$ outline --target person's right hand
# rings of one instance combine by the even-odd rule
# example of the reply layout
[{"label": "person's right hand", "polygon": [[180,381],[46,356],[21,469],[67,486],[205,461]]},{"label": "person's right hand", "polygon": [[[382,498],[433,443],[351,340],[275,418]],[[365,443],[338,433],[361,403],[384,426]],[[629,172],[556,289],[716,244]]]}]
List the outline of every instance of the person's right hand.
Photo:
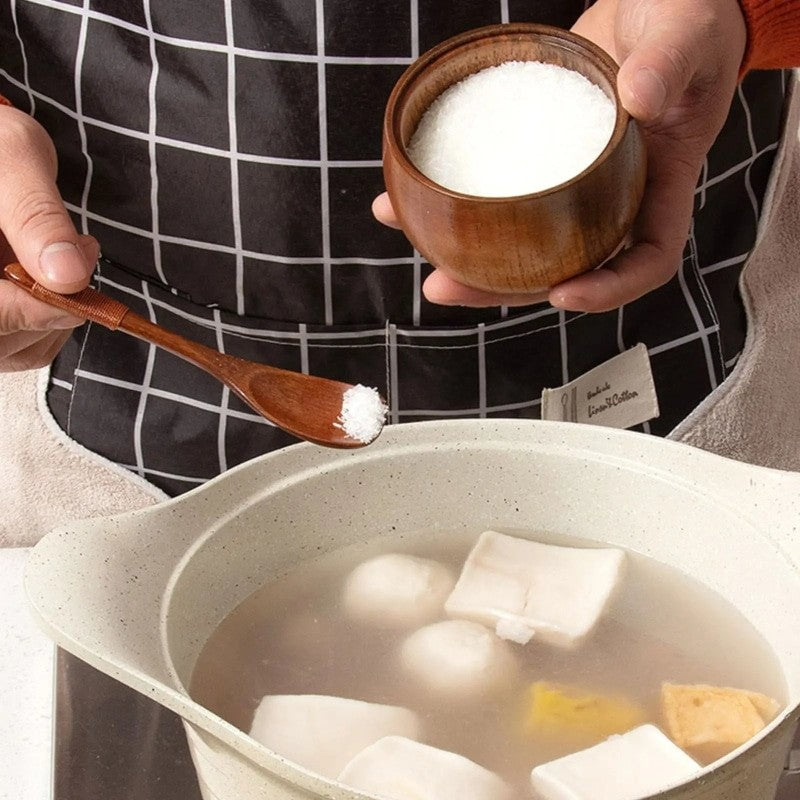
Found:
[{"label": "person's right hand", "polygon": [[[99,247],[94,237],[78,235],[67,213],[55,183],[57,165],[54,147],[45,130],[27,114],[6,106],[0,106],[0,267],[18,260],[36,281],[58,293],[73,293],[87,286],[99,253]],[[0,280],[0,373],[37,368],[50,363],[67,339],[71,329],[82,324],[84,320],[40,302],[7,280]]]}]

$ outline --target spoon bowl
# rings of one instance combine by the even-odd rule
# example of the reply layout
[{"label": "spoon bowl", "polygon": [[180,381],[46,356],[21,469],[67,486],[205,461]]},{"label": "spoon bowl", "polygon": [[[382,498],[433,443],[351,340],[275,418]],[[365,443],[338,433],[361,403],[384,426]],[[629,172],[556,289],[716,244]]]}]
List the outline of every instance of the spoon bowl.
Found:
[{"label": "spoon bowl", "polygon": [[[287,432],[301,439],[323,446],[348,449],[358,448],[370,443],[381,432],[382,420],[374,437],[366,441],[348,434],[341,420],[345,392],[354,388],[351,384],[264,365],[219,352],[174,333],[136,314],[121,302],[90,288],[71,295],[62,295],[47,289],[36,282],[19,263],[11,263],[4,268],[5,277],[37,299],[113,330],[120,330],[164,349],[204,370],[219,380],[260,415]],[[376,404],[386,405],[376,394]]]}]

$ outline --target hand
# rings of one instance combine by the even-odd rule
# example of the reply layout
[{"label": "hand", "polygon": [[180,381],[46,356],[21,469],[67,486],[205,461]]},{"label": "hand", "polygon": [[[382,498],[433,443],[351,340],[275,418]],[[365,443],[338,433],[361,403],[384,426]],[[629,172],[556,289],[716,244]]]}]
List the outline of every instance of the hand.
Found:
[{"label": "hand", "polygon": [[[631,232],[631,244],[602,267],[566,281],[540,296],[496,295],[465,287],[434,270],[422,288],[429,301],[443,304],[482,306],[525,304],[545,299],[558,308],[599,313],[632,301],[672,279],[680,264],[692,217],[694,192],[705,158],[725,122],[735,91],[746,44],[746,26],[737,0],[599,0],[580,17],[573,30],[606,49],[619,63],[618,91],[623,105],[642,124],[648,148],[648,179],[640,211]],[[372,204],[377,220],[397,227],[397,220],[385,193]]]},{"label": "hand", "polygon": [[[73,293],[87,285],[99,253],[99,246],[92,237],[78,235],[65,209],[55,184],[57,163],[53,145],[43,128],[28,115],[7,106],[0,106],[0,173],[3,177],[0,195],[0,267],[16,260],[41,284],[59,293]],[[0,373],[36,368],[50,363],[66,340],[71,329],[85,321],[42,303],[8,281],[0,280]]]}]

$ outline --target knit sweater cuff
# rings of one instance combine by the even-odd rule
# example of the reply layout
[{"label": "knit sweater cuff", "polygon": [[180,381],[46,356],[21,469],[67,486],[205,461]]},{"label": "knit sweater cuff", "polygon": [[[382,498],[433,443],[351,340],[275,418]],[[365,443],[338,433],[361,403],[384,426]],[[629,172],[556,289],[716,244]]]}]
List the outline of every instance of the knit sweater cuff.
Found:
[{"label": "knit sweater cuff", "polygon": [[748,33],[748,43],[742,67],[742,74],[753,69],[776,69],[800,66],[800,0],[739,0],[745,17]]}]

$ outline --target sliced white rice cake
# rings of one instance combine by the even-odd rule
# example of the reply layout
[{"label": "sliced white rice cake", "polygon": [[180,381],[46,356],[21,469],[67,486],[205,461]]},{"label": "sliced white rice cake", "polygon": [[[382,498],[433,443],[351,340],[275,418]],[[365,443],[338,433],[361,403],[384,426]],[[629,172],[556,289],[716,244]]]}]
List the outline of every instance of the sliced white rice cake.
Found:
[{"label": "sliced white rice cake", "polygon": [[656,727],[648,724],[636,728],[625,734],[613,736],[597,745],[536,767],[531,774],[531,783],[535,793],[543,800],[642,800],[690,779],[700,771],[700,766]]},{"label": "sliced white rice cake", "polygon": [[391,736],[382,739],[359,753],[344,769],[339,776],[339,782],[362,792],[391,800],[510,800],[511,793],[506,783],[494,773],[460,755],[401,737]]},{"label": "sliced white rice cake", "polygon": [[262,699],[255,713],[249,734],[263,745],[289,760],[325,777],[335,779],[351,759],[362,750],[385,736],[400,735],[413,739],[419,737],[420,723],[416,714],[405,708],[324,695],[268,695]]},{"label": "sliced white rice cake", "polygon": [[469,555],[456,585],[446,602],[445,609],[449,616],[474,620],[495,629],[499,637],[525,644],[535,635],[542,640],[563,647],[573,647],[592,630],[604,612],[614,591],[621,579],[625,558],[624,551],[614,548],[577,548],[548,545],[491,531],[482,533]]}]

